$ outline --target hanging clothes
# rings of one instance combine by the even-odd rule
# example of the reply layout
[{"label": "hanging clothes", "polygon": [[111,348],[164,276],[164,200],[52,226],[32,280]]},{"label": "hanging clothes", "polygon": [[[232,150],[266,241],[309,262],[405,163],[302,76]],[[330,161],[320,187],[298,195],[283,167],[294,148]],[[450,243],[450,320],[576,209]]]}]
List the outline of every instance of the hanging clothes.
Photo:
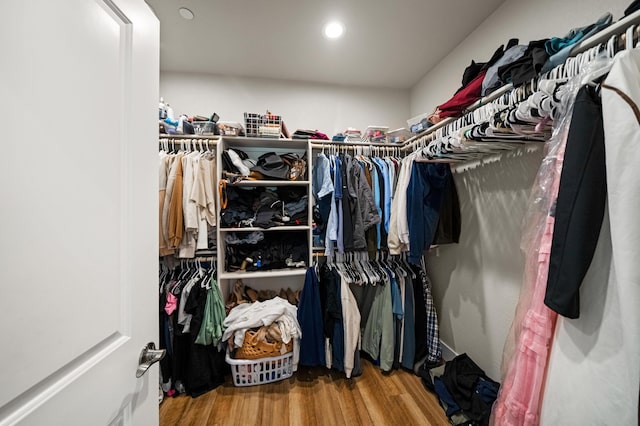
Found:
[{"label": "hanging clothes", "polygon": [[[638,388],[640,381],[640,311],[640,269],[637,258],[640,229],[638,219],[640,176],[638,172],[640,153],[637,148],[640,141],[640,89],[637,83],[640,72],[640,50],[634,49],[618,53],[601,90],[608,196],[608,204],[591,266],[585,276],[580,291],[580,317],[576,319],[559,318],[553,347],[551,352],[540,421],[542,425],[567,424],[601,424],[638,425]],[[576,379],[568,381],[567,376]]]},{"label": "hanging clothes", "polygon": [[160,347],[167,350],[166,360],[161,361],[162,387],[167,394],[184,393],[196,397],[224,383],[224,377],[228,369],[224,359],[224,353],[218,345],[222,332],[222,326],[225,316],[221,293],[211,270],[207,271],[190,266],[183,270],[178,267],[171,272],[162,271],[160,279]]},{"label": "hanging clothes", "polygon": [[602,108],[599,96],[594,87],[586,86],[578,92],[572,125],[573,129],[567,142],[554,215],[555,219],[550,257],[548,278],[544,302],[551,309],[561,315],[576,319],[579,315],[579,288],[589,268],[597,244],[604,215],[607,194],[604,133],[602,117]]},{"label": "hanging clothes", "polygon": [[542,390],[550,346],[557,315],[544,304],[554,224],[554,206],[558,195],[567,139],[576,131],[572,126],[574,114],[581,114],[580,110],[576,113],[573,108],[575,99],[579,85],[572,90],[568,91],[566,101],[559,105],[563,114],[559,118],[556,130],[548,143],[549,151],[542,164],[532,190],[531,198],[533,206],[530,210],[527,220],[527,228],[523,236],[523,251],[527,254],[523,287],[513,323],[506,343],[503,358],[503,383],[492,412],[492,425],[507,425],[533,426],[539,424],[540,407],[542,399]]},{"label": "hanging clothes", "polygon": [[409,263],[419,264],[424,250],[429,248],[434,239],[439,218],[439,212],[444,200],[450,173],[449,164],[435,163],[417,163],[413,165],[411,177],[407,190],[407,218],[409,230]]},{"label": "hanging clothes", "polygon": [[306,272],[304,285],[298,306],[297,316],[301,329],[303,337],[300,342],[300,364],[307,366],[322,366],[326,365],[324,345],[325,344],[322,320],[322,309],[320,295],[320,283],[314,267],[309,267]]},{"label": "hanging clothes", "polygon": [[159,155],[159,220],[160,256],[175,255],[179,258],[194,258],[197,250],[207,250],[215,247],[210,240],[211,231],[216,225],[216,210],[214,185],[216,172],[215,165],[216,160],[214,152],[188,152],[168,153],[162,150]]}]

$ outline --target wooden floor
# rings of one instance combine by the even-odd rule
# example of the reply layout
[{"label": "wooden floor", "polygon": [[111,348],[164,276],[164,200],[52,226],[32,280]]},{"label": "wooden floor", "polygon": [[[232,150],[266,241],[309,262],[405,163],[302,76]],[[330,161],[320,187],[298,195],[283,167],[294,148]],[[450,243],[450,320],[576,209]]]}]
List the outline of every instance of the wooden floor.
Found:
[{"label": "wooden floor", "polygon": [[349,381],[342,373],[317,368],[311,369],[301,368],[292,378],[275,383],[248,387],[235,387],[229,377],[226,384],[196,399],[186,396],[165,399],[160,406],[160,426],[213,425],[363,425],[450,425],[434,395],[425,390],[420,378],[409,372],[402,370],[393,371],[389,374],[382,374],[379,368],[363,359],[363,375]]}]

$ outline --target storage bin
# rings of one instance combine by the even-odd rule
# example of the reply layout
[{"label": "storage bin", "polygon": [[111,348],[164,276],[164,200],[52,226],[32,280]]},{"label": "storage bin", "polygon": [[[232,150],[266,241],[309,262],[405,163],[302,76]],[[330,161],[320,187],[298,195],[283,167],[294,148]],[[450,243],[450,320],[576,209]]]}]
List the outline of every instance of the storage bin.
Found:
[{"label": "storage bin", "polygon": [[368,126],[365,132],[365,140],[368,142],[387,143],[387,133],[389,129],[388,127],[380,126]]},{"label": "storage bin", "polygon": [[218,124],[218,128],[221,136],[240,136],[244,133],[243,126],[239,123],[235,122],[221,121]]},{"label": "storage bin", "polygon": [[268,112],[266,114],[244,113],[246,134],[249,137],[279,138],[282,131],[282,120],[281,116],[274,115]]},{"label": "storage bin", "polygon": [[293,351],[280,356],[252,360],[232,359],[227,348],[225,360],[230,365],[233,381],[235,386],[250,386],[270,383],[286,379],[293,375]]},{"label": "storage bin", "polygon": [[407,120],[407,125],[409,129],[425,120],[429,117],[430,113],[423,113],[418,115]]},{"label": "storage bin", "polygon": [[390,143],[401,143],[412,137],[413,135],[411,132],[404,128],[399,128],[388,133],[388,139]]},{"label": "storage bin", "polygon": [[195,134],[198,135],[208,136],[217,134],[217,123],[210,121],[193,121],[192,126],[193,124]]}]

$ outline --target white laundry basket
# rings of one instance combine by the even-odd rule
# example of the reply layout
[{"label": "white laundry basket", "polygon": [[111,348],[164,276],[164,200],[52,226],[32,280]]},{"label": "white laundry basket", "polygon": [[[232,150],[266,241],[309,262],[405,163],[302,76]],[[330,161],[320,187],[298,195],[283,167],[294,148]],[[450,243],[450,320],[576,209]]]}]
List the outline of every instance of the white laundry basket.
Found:
[{"label": "white laundry basket", "polygon": [[233,379],[235,386],[250,386],[274,382],[291,377],[293,373],[293,351],[280,356],[252,360],[232,359],[227,349],[225,360],[230,365]]}]

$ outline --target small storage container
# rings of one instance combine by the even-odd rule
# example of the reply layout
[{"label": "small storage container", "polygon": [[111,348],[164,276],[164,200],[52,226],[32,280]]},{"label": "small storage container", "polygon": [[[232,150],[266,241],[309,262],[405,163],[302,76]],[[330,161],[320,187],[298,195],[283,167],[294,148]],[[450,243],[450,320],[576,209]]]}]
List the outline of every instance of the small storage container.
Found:
[{"label": "small storage container", "polygon": [[243,125],[237,122],[222,121],[218,122],[219,135],[226,136],[240,136],[244,134]]},{"label": "small storage container", "polygon": [[218,134],[217,123],[212,121],[193,121],[192,124],[194,128],[195,135],[209,136]]},{"label": "small storage container", "polygon": [[430,113],[423,113],[411,118],[407,120],[407,125],[409,129],[425,120],[429,117]]},{"label": "small storage container", "polygon": [[386,143],[387,141],[387,133],[389,129],[388,127],[380,126],[368,126],[365,132],[365,139],[367,142]]},{"label": "small storage container", "polygon": [[279,138],[282,131],[282,120],[281,116],[274,115],[268,112],[266,114],[244,113],[245,121],[246,136],[251,137]]},{"label": "small storage container", "polygon": [[233,380],[235,386],[250,386],[270,383],[286,379],[293,375],[293,352],[289,352],[279,356],[250,360],[232,359],[228,350],[225,359],[230,366]]},{"label": "small storage container", "polygon": [[411,132],[404,128],[399,128],[388,133],[388,139],[390,143],[401,143],[412,137],[413,135]]}]

